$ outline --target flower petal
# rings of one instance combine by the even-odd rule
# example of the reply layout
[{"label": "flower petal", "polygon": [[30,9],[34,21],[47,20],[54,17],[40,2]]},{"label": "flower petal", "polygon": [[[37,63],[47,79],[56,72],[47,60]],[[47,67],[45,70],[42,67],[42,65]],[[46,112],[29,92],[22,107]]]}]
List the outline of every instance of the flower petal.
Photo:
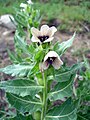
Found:
[{"label": "flower petal", "polygon": [[49,38],[42,43],[51,42],[54,38],[55,37],[50,37],[52,38]]},{"label": "flower petal", "polygon": [[42,25],[40,30],[42,35],[43,37],[43,35],[47,35],[48,34],[49,26],[47,25]]},{"label": "flower petal", "polygon": [[43,68],[44,70],[48,69],[49,65],[47,61],[46,61],[44,62],[43,63]]},{"label": "flower petal", "polygon": [[41,32],[37,29],[34,27],[32,27],[31,30],[32,35],[37,37],[40,36],[41,36]]},{"label": "flower petal", "polygon": [[37,37],[33,36],[32,35],[31,41],[34,42],[39,42],[40,44],[40,41]]},{"label": "flower petal", "polygon": [[34,3],[30,0],[28,0],[27,2],[28,4],[32,4]]},{"label": "flower petal", "polygon": [[20,7],[25,8],[27,7],[27,4],[22,3],[21,2]]},{"label": "flower petal", "polygon": [[63,63],[61,59],[56,58],[52,64],[52,65],[55,69],[59,69],[62,64],[63,66]]},{"label": "flower petal", "polygon": [[49,37],[52,37],[57,30],[56,27],[52,26],[52,28],[51,26],[48,32]]},{"label": "flower petal", "polygon": [[44,62],[45,61],[49,58],[47,57],[54,57],[59,58],[58,54],[54,51],[49,51],[44,58]]}]

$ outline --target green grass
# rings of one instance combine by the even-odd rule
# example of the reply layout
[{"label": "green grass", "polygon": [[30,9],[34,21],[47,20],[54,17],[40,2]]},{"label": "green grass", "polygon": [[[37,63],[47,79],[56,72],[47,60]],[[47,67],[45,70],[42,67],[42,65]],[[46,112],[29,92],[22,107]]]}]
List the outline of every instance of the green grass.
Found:
[{"label": "green grass", "polygon": [[58,3],[59,2],[55,3],[51,2],[52,3],[48,2],[50,3],[41,3],[37,2],[35,5],[35,8],[40,9],[41,13],[42,15],[43,13],[43,18],[47,20],[48,21],[52,19],[56,18],[60,21],[61,25],[58,28],[61,30],[65,30],[65,29],[67,30],[74,29],[79,31],[82,30],[81,27],[81,23],[84,21],[86,21],[90,23],[90,10],[87,5],[90,4],[90,2],[86,5],[85,6],[85,2],[80,4],[81,5],[65,5],[65,4],[60,2]]},{"label": "green grass", "polygon": [[26,1],[24,0],[0,0],[0,15],[7,14],[13,14],[15,12],[14,9],[15,7],[19,7],[20,3]]},{"label": "green grass", "polygon": [[[83,23],[85,21],[89,23],[90,23],[90,1],[88,0],[82,0],[82,2],[78,3],[78,0],[73,0],[75,1],[69,0],[67,2],[67,3],[62,1],[65,1],[63,0],[49,0],[49,2],[43,3],[40,2],[40,0],[31,0],[35,2],[34,6],[36,9],[40,9],[41,13],[41,14],[43,17],[43,19],[47,21],[48,24],[52,19],[57,19],[61,23],[58,27],[59,30],[66,31],[76,31],[74,30],[78,31],[82,31],[84,29],[82,25],[80,24]],[[1,0],[0,7],[1,8],[0,11],[0,15],[4,14],[9,13],[13,14],[14,12],[14,7],[18,7],[19,6],[21,2],[26,1],[27,0]]]}]

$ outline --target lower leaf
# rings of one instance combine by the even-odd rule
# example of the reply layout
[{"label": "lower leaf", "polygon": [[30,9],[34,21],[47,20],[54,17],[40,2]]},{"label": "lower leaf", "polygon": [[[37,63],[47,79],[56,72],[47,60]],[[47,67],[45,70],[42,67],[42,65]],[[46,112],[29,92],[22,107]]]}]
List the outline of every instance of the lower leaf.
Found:
[{"label": "lower leaf", "polygon": [[38,92],[42,91],[43,86],[39,86],[37,85],[33,82],[27,79],[18,79],[14,80],[4,81],[0,83],[0,88],[5,90],[7,92],[19,95],[20,96],[24,97],[28,95],[32,96],[34,99],[34,97]]},{"label": "lower leaf", "polygon": [[46,114],[45,120],[77,120],[77,117],[75,105],[72,103],[70,99],[69,99],[66,101],[61,105],[55,107],[48,111],[47,116]]},{"label": "lower leaf", "polygon": [[[17,114],[17,116],[13,118],[10,119],[9,117],[9,120],[34,120],[31,115],[25,116],[21,114]],[[8,119],[7,118],[7,120],[8,120]]]},{"label": "lower leaf", "polygon": [[29,96],[24,97],[20,97],[16,95],[8,93],[7,94],[7,98],[10,104],[23,114],[26,112],[32,113],[38,110],[40,110],[40,109],[42,105],[42,103],[41,103],[37,100],[33,99]]},{"label": "lower leaf", "polygon": [[59,82],[64,82],[69,80],[71,76],[72,75],[76,73],[78,69],[79,70],[80,70],[84,64],[83,62],[81,63],[79,63],[75,64],[69,68],[68,67],[65,71],[65,68],[62,72],[62,69],[61,69],[57,71],[55,71],[55,80]]},{"label": "lower leaf", "polygon": [[75,76],[74,74],[73,76],[71,76],[70,80],[65,82],[60,83],[60,82],[56,84],[56,85],[48,95],[49,99],[52,101],[59,100],[57,99],[64,100],[65,97],[69,97],[72,96],[72,92],[73,92],[72,88],[73,80]]}]

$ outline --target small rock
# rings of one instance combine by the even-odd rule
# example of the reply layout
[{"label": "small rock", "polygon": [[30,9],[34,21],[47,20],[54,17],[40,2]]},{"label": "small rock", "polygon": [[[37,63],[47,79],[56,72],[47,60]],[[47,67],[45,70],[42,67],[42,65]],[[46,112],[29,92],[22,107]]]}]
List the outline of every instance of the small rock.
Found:
[{"label": "small rock", "polygon": [[[13,22],[11,21],[11,19],[14,20],[13,16],[9,14],[3,15],[0,17],[0,25],[7,28],[11,30],[15,30],[16,29],[16,26],[13,24]],[[10,19],[10,18],[12,18]]]}]

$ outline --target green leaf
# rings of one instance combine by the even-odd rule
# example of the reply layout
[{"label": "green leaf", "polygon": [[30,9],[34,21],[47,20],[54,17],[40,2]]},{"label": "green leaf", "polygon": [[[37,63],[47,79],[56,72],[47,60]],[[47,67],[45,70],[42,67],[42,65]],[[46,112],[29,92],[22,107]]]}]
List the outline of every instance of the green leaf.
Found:
[{"label": "green leaf", "polygon": [[[78,114],[77,119],[78,120],[89,120],[90,116],[90,112],[88,115],[88,113],[83,115],[81,114],[82,115]],[[88,118],[85,117],[89,116],[88,117]]]},{"label": "green leaf", "polygon": [[[34,120],[31,115],[25,116],[21,114],[17,114],[17,116],[13,118],[9,118],[9,119],[10,120]],[[6,119],[4,120],[8,120],[8,119]]]},{"label": "green leaf", "polygon": [[30,55],[29,50],[28,52],[28,47],[29,47],[22,37],[19,36],[19,32],[17,31],[16,30],[15,37],[14,38],[17,43],[18,41],[19,46],[25,53]]},{"label": "green leaf", "polygon": [[5,111],[2,111],[0,108],[0,120],[4,120],[6,116],[5,113]]},{"label": "green leaf", "polygon": [[45,119],[48,120],[77,120],[77,117],[75,105],[72,103],[70,99],[69,99],[66,101],[61,105],[55,107],[50,110],[49,111],[46,115]]},{"label": "green leaf", "polygon": [[33,45],[31,43],[28,47],[28,49],[29,53],[33,55],[35,53],[35,49]]},{"label": "green leaf", "polygon": [[10,104],[23,114],[26,112],[28,112],[32,114],[34,112],[41,109],[42,103],[41,103],[37,100],[31,98],[31,96],[21,97],[18,96],[10,93],[7,93],[6,96]]},{"label": "green leaf", "polygon": [[18,11],[14,17],[16,23],[20,24],[22,26],[27,27],[27,22],[25,18],[26,18],[24,13]]},{"label": "green leaf", "polygon": [[71,47],[75,37],[76,33],[73,34],[75,35],[71,36],[73,37],[68,40],[61,43],[61,44],[57,42],[55,45],[53,49],[60,55],[62,55],[67,49],[67,48]]},{"label": "green leaf", "polygon": [[18,63],[19,62],[18,58],[14,52],[12,52],[8,49],[7,48],[8,54],[9,56],[11,61],[15,63]]},{"label": "green leaf", "polygon": [[29,72],[27,76],[29,77],[30,76],[35,74],[35,75],[39,73],[40,73],[39,66],[39,65],[40,64],[36,63],[30,72]]},{"label": "green leaf", "polygon": [[12,65],[10,65],[4,68],[2,68],[1,67],[0,72],[2,72],[6,74],[11,74],[11,76],[18,76],[16,75],[21,76],[25,76],[29,73],[27,72],[31,72],[29,71],[35,66],[32,64],[27,64],[29,65],[25,64],[27,65],[23,64],[25,65],[18,64],[14,65],[16,64]]},{"label": "green leaf", "polygon": [[35,60],[42,60],[43,58],[43,52],[44,51],[40,50],[36,52],[38,53],[35,55]]},{"label": "green leaf", "polygon": [[51,101],[54,101],[60,99],[61,100],[65,100],[65,97],[69,97],[72,96],[72,92],[73,92],[72,88],[73,80],[75,76],[71,76],[70,80],[65,82],[61,82],[60,84],[60,82],[55,85],[55,86],[51,91],[48,96]]},{"label": "green leaf", "polygon": [[37,49],[36,47],[34,59],[37,61],[42,61],[43,60],[45,55],[45,51],[43,50],[41,44]]},{"label": "green leaf", "polygon": [[13,80],[5,81],[0,83],[0,88],[5,90],[7,92],[11,93],[16,94],[23,97],[29,95],[33,97],[35,97],[35,96],[38,92],[42,91],[43,86],[39,86],[37,85],[33,82],[29,80],[23,79],[15,79],[17,80]]},{"label": "green leaf", "polygon": [[8,49],[7,49],[9,56],[12,61],[17,61],[16,57],[15,59],[15,54]]},{"label": "green leaf", "polygon": [[69,66],[65,71],[65,68],[62,72],[62,69],[56,70],[55,73],[55,80],[59,82],[69,81],[68,80],[70,79],[71,75],[76,74],[76,71],[80,69],[82,68],[80,67],[82,67],[84,63],[82,62],[83,63],[79,63],[75,64],[69,68]]}]

